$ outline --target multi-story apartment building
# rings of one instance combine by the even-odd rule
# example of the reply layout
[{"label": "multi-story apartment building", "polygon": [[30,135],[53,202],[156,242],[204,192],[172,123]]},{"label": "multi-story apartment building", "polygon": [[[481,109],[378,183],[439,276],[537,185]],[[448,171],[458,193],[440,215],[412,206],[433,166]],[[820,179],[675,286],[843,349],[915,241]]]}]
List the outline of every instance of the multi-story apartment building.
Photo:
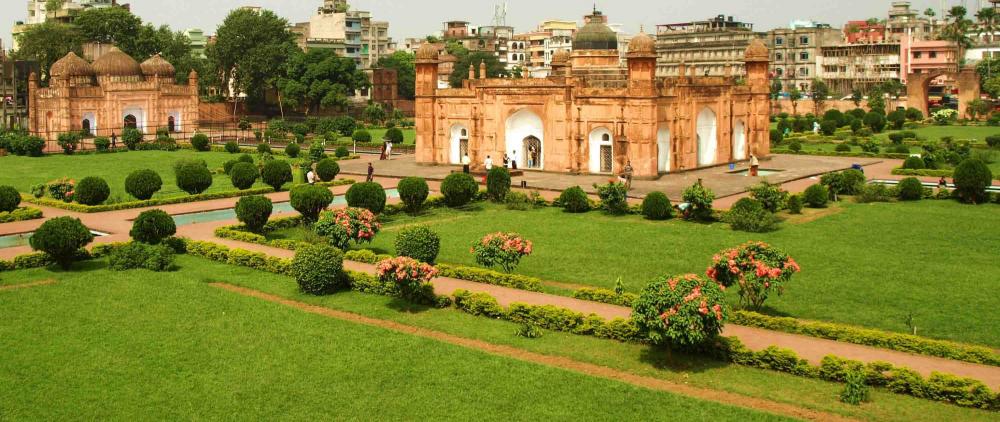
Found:
[{"label": "multi-story apartment building", "polygon": [[[81,11],[88,8],[101,8],[105,7],[118,6],[117,0],[67,0],[62,3],[58,10],[50,11],[46,10],[47,0],[27,0],[27,19],[24,21],[17,21],[12,29],[13,40],[12,49],[16,51],[18,48],[18,35],[24,32],[33,25],[41,24],[47,21],[52,20],[66,23],[71,22],[74,16]],[[126,4],[121,6],[127,8],[130,6]]]},{"label": "multi-story apartment building", "polygon": [[444,23],[444,27],[442,33],[444,40],[458,42],[470,51],[488,52],[495,55],[499,61],[508,68],[516,67],[520,62],[511,62],[512,55],[510,51],[514,37],[514,28],[506,25],[472,26],[468,21],[449,21]]},{"label": "multi-story apartment building", "polygon": [[201,58],[205,58],[205,50],[208,44],[208,38],[202,29],[194,28],[184,30],[184,34],[190,41],[192,54]]},{"label": "multi-story apartment building", "polygon": [[821,47],[818,65],[818,77],[824,80],[829,87],[831,92],[843,96],[849,95],[855,89],[865,92],[890,80],[901,80],[900,44],[886,43],[867,43],[865,44],[846,44]]},{"label": "multi-story apartment building", "polygon": [[921,16],[916,10],[912,9],[910,1],[893,1],[891,5],[885,25],[886,39],[890,42],[899,42],[908,37],[915,40],[929,40],[934,38],[937,26],[936,22],[929,17]]},{"label": "multi-story apartment building", "polygon": [[955,42],[940,40],[919,40],[908,37],[903,37],[900,43],[900,64],[901,70],[900,79],[905,85],[909,74],[934,73],[945,72],[949,73],[931,81],[931,85],[942,86],[950,86],[955,84],[956,80],[951,74],[959,70],[959,48]]},{"label": "multi-story apartment building", "polygon": [[841,31],[828,25],[809,21],[792,22],[788,28],[780,28],[772,30],[767,33],[767,43],[771,53],[770,71],[773,76],[781,81],[786,90],[795,87],[804,92],[809,91],[812,85],[812,81],[819,76],[819,64],[820,48],[827,46],[838,45],[842,43],[842,36]]},{"label": "multi-story apartment building", "polygon": [[724,76],[728,69],[735,74],[745,74],[742,58],[752,39],[765,38],[767,34],[754,32],[752,24],[737,21],[731,16],[720,15],[708,20],[661,25],[657,25],[657,77],[678,76],[678,70],[683,62],[689,71],[693,70],[697,76]]},{"label": "multi-story apartment building", "polygon": [[309,22],[298,23],[291,26],[289,30],[297,35],[297,44],[304,49],[330,49],[342,56],[353,58],[361,69],[370,69],[380,58],[392,53],[395,46],[388,34],[389,28],[388,22],[373,20],[370,12],[350,10],[346,0],[324,0],[324,5],[318,8],[316,14],[311,17]]}]

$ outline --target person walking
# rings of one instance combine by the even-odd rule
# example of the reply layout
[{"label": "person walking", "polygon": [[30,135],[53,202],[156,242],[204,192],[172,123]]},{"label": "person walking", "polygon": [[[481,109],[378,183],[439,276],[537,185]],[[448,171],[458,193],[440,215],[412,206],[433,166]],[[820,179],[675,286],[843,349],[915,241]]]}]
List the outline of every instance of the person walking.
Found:
[{"label": "person walking", "polygon": [[386,141],[386,158],[387,160],[391,160],[392,147],[393,145],[391,141]]},{"label": "person walking", "polygon": [[381,147],[379,160],[385,160],[386,158],[386,145],[384,142],[383,145]]},{"label": "person walking", "polygon": [[373,182],[374,178],[374,168],[371,162],[369,162],[368,165],[367,175],[366,182]]},{"label": "person walking", "polygon": [[470,173],[470,168],[471,160],[467,152],[462,156],[461,162],[463,166],[463,171],[466,175]]},{"label": "person walking", "polygon": [[503,160],[502,159],[503,167],[506,168],[510,169],[510,159],[508,155],[509,154],[504,153]]},{"label": "person walking", "polygon": [[634,170],[631,164],[630,160],[628,160],[624,169],[624,173],[625,185],[626,191],[630,191],[631,187]]},{"label": "person walking", "polygon": [[117,140],[117,136],[115,132],[113,131],[111,135],[111,149],[113,152],[116,148]]},{"label": "person walking", "polygon": [[513,152],[512,150],[511,163],[511,167],[514,171],[518,169],[517,152],[515,149]]},{"label": "person walking", "polygon": [[487,172],[488,172],[492,169],[493,165],[493,161],[491,157],[491,156],[488,155],[485,160],[484,162],[484,166]]},{"label": "person walking", "polygon": [[757,155],[751,154],[750,165],[750,174],[748,174],[752,177],[757,177],[759,174],[759,161],[756,156]]}]

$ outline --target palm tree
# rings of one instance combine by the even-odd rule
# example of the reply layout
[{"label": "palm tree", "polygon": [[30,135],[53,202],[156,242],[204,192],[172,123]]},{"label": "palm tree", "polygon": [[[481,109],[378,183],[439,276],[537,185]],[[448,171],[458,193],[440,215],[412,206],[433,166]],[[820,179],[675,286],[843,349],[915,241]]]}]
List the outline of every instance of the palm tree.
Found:
[{"label": "palm tree", "polygon": [[969,48],[972,44],[971,39],[967,36],[972,22],[966,18],[967,10],[964,6],[953,6],[948,12],[947,17],[950,22],[944,28],[940,36],[941,39],[955,42],[959,46],[960,50],[965,48]]},{"label": "palm tree", "polygon": [[975,15],[978,21],[977,26],[977,34],[981,36],[985,34],[988,36],[984,40],[992,44],[995,39],[995,33],[1000,29],[1000,25],[998,25],[998,19],[1000,16],[995,8],[983,8]]}]

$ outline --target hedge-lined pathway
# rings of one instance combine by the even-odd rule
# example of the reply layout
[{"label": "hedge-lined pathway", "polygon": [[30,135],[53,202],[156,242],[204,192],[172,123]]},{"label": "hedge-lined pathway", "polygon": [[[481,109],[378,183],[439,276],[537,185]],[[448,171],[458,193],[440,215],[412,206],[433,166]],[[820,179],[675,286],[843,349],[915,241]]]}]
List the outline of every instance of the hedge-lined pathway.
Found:
[{"label": "hedge-lined pathway", "polygon": [[[760,350],[772,346],[793,350],[802,358],[817,365],[825,355],[832,355],[865,362],[883,361],[912,369],[926,376],[935,371],[977,379],[994,388],[1000,387],[1000,367],[981,365],[934,357],[912,354],[841,342],[729,324],[722,335],[736,337],[752,350]],[[535,305],[554,305],[586,314],[595,314],[608,319],[630,317],[631,308],[575,299],[568,297],[527,291],[444,277],[433,279],[436,294],[449,295],[458,289],[487,293],[495,297],[504,306],[517,302]],[[80,218],[90,228],[112,234],[95,239],[95,243],[103,243],[127,241],[132,219],[145,209],[125,210],[94,214],[82,214],[42,207],[47,219],[57,215],[68,215]],[[179,226],[177,235],[195,240],[208,241],[236,248],[259,252],[275,257],[290,258],[295,255],[292,251],[215,237],[214,232],[216,228],[239,223],[233,220]],[[239,198],[227,198],[216,200],[156,207],[173,215],[232,208]],[[0,249],[0,258],[7,259],[31,252],[29,247]],[[374,266],[345,260],[345,269],[375,274]],[[288,201],[287,191],[266,195],[276,202]],[[388,188],[394,187],[399,180],[379,178],[378,181]],[[337,195],[345,193],[349,186],[339,186],[330,189]],[[439,183],[429,182],[432,191],[439,190]],[[0,226],[0,234],[9,233],[5,224]],[[292,216],[296,213],[284,213],[272,217]],[[30,221],[37,227],[44,219]],[[398,202],[397,198],[389,202]]]}]

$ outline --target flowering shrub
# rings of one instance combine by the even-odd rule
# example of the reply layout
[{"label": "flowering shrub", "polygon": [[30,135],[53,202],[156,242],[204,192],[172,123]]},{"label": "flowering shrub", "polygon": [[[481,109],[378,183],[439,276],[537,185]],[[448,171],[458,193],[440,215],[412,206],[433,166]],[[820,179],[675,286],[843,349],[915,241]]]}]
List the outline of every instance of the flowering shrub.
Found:
[{"label": "flowering shrub", "polygon": [[507,273],[513,272],[523,257],[532,254],[533,244],[516,233],[505,233],[499,232],[486,235],[478,242],[474,244],[470,251],[475,256],[477,263],[488,268],[499,266]]},{"label": "flowering shrub", "polygon": [[[346,242],[352,240],[358,243],[370,243],[381,228],[376,215],[367,209],[357,208],[347,208],[323,213],[315,228],[317,234],[331,238],[331,243],[337,245],[333,239],[342,239],[346,235],[346,241],[341,240],[346,249]],[[333,227],[340,227],[342,231]]]},{"label": "flowering shrub", "polygon": [[61,200],[67,202],[72,202],[76,184],[75,180],[64,177],[48,182],[46,186],[51,197],[57,200]]},{"label": "flowering shrub", "polygon": [[936,125],[948,125],[952,121],[956,119],[958,114],[958,111],[951,109],[943,109],[936,112],[932,113],[931,117]]},{"label": "flowering shrub", "polygon": [[398,287],[402,297],[412,302],[426,304],[434,304],[436,298],[431,281],[437,274],[437,270],[432,266],[408,257],[398,257],[382,260],[376,266],[376,272],[381,281],[393,284]]},{"label": "flowering shrub", "polygon": [[706,270],[706,275],[724,288],[738,285],[741,306],[759,310],[762,305],[772,291],[780,295],[784,289],[784,285],[790,280],[792,275],[800,271],[799,265],[789,256],[782,251],[762,242],[749,242],[741,246],[723,251],[713,257],[713,264]]},{"label": "flowering shrub", "polygon": [[666,276],[647,285],[633,305],[632,318],[639,330],[655,344],[688,347],[700,345],[714,338],[721,332],[727,317],[728,310],[721,286],[694,274],[681,276]]}]

